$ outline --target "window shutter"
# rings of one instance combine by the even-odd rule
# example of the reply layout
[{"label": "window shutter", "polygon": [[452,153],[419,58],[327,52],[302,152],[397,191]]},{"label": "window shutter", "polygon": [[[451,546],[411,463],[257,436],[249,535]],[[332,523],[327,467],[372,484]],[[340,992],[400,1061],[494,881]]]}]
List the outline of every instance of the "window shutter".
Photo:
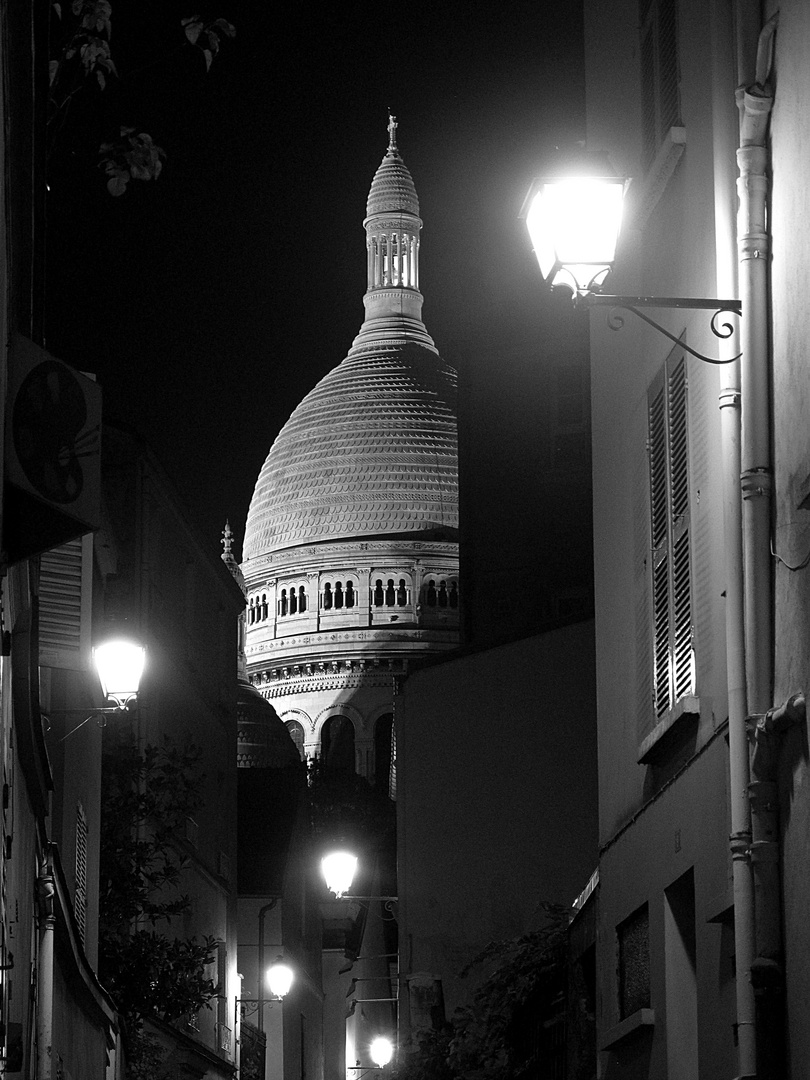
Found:
[{"label": "window shutter", "polygon": [[666,409],[664,380],[659,378],[653,388],[649,408],[649,456],[652,558],[653,656],[653,697],[656,714],[661,715],[671,707],[670,682],[670,626],[669,593],[670,561],[668,519]]},{"label": "window shutter", "polygon": [[84,670],[90,667],[92,576],[92,535],[88,534],[42,554],[40,558],[39,613],[40,622],[39,663],[48,667]]},{"label": "window shutter", "polygon": [[686,363],[682,352],[676,350],[668,360],[665,370],[652,386],[649,399],[649,456],[652,564],[653,664],[653,702],[656,715],[660,718],[681,698],[694,692],[693,623],[691,590],[690,515],[688,461],[688,432]]},{"label": "window shutter", "polygon": [[74,913],[80,939],[84,944],[86,923],[87,901],[87,858],[88,826],[87,819],[81,804],[77,804],[75,844],[76,844],[75,869]]},{"label": "window shutter", "polygon": [[645,166],[649,166],[670,129],[674,126],[680,126],[680,107],[677,12],[676,0],[642,0],[640,7],[640,36],[642,129],[642,152]]}]

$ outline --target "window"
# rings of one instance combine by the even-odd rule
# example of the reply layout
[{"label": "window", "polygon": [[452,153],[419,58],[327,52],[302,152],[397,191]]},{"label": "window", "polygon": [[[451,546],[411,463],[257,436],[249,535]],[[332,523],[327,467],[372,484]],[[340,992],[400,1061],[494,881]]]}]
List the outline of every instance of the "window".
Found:
[{"label": "window", "polygon": [[424,605],[430,608],[457,609],[459,600],[458,593],[458,582],[454,579],[442,579],[428,578],[423,587]]},{"label": "window", "polygon": [[354,726],[350,718],[342,715],[337,715],[329,718],[323,726],[321,734],[321,757],[328,773],[340,773],[349,774],[355,772],[355,733]]},{"label": "window", "polygon": [[624,1019],[642,1009],[650,1007],[649,913],[646,903],[617,927],[619,994],[620,1019]]},{"label": "window", "polygon": [[670,356],[661,375],[652,386],[648,402],[648,438],[652,576],[653,702],[656,716],[660,717],[685,696],[694,693],[694,651],[691,589],[690,512],[688,458],[687,373],[683,351],[677,348]]},{"label": "window", "polygon": [[372,595],[372,602],[374,607],[405,607],[411,605],[411,584],[410,579],[405,577],[395,578],[391,577],[385,579],[379,578],[375,579]]},{"label": "window", "polygon": [[641,0],[640,9],[642,99],[642,151],[645,168],[650,165],[669,130],[681,123],[680,113],[677,9],[677,0]]},{"label": "window", "polygon": [[295,720],[286,721],[286,727],[298,751],[300,757],[302,761],[305,759],[305,748],[304,750],[305,734],[304,729],[301,723]]}]

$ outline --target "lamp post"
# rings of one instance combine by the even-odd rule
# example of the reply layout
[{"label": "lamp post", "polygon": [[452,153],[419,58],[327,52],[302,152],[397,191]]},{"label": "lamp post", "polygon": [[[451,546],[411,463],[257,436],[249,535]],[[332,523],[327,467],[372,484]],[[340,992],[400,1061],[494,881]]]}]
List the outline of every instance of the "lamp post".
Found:
[{"label": "lamp post", "polygon": [[[736,486],[740,471],[740,412],[748,429],[747,441],[768,443],[767,394],[761,383],[767,366],[767,351],[760,339],[767,338],[765,269],[757,265],[758,287],[749,289],[750,265],[761,259],[768,247],[763,225],[758,231],[747,224],[758,215],[747,208],[742,181],[740,227],[743,233],[740,258],[741,290],[746,299],[745,320],[740,327],[744,351],[722,359],[701,354],[646,314],[648,309],[676,309],[713,311],[709,326],[716,338],[730,339],[736,327],[721,315],[744,316],[742,301],[734,299],[608,295],[600,291],[614,262],[621,221],[621,199],[627,184],[615,177],[567,177],[539,178],[532,185],[522,210],[546,287],[568,286],[575,305],[611,307],[607,326],[619,331],[624,321],[615,311],[629,311],[698,359],[709,364],[734,364],[742,359],[742,387],[750,396],[726,389],[721,396],[725,494],[726,616],[728,648],[730,845],[733,877],[737,1012],[740,1073],[752,1076],[756,1070],[755,1008],[751,975],[756,951],[754,924],[754,887],[752,871],[752,830],[749,797],[750,764],[742,641],[770,640],[766,616],[768,588],[759,582],[768,576],[761,569],[767,550],[760,536],[741,514],[740,502],[765,493],[770,484],[768,468],[742,470],[742,491]],[[748,709],[757,704],[755,669],[767,666],[754,660],[750,664]],[[747,233],[756,234],[756,244],[745,246]],[[752,615],[743,617],[743,596]],[[749,552],[743,570],[743,544]],[[760,190],[765,191],[764,168]],[[756,377],[745,374],[755,367]]]},{"label": "lamp post", "polygon": [[60,741],[64,741],[96,716],[101,727],[105,724],[107,715],[128,712],[137,700],[145,664],[146,651],[143,645],[128,639],[116,638],[94,647],[92,651],[93,660],[105,698],[109,701],[114,701],[115,705],[77,710],[58,710],[66,715],[73,713],[85,713],[85,719],[65,734]]}]

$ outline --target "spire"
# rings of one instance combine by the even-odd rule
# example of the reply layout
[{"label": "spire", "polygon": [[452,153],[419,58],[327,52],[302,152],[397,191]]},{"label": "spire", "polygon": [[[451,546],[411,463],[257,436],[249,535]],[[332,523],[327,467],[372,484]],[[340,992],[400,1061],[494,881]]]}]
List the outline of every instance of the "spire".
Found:
[{"label": "spire", "polygon": [[364,299],[366,318],[353,347],[375,340],[405,337],[435,349],[422,321],[421,312],[423,299],[419,287],[419,251],[422,222],[419,216],[419,202],[412,178],[401,157],[396,138],[398,123],[396,117],[389,112],[387,129],[389,141],[385,155],[373,178],[367,202],[367,215],[364,222],[367,238],[367,289]]},{"label": "spire", "polygon": [[222,560],[244,593],[246,591],[245,580],[241,570],[235,559],[232,550],[233,533],[230,527],[228,519],[226,521],[222,536],[221,543],[223,547]]}]

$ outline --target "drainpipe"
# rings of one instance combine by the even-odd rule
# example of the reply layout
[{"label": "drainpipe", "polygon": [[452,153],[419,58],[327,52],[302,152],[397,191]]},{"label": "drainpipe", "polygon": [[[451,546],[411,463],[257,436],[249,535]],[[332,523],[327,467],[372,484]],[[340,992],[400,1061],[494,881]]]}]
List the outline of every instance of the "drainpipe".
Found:
[{"label": "drainpipe", "polygon": [[36,1080],[53,1080],[53,1015],[55,911],[54,907],[55,889],[51,851],[47,849],[42,859],[37,880],[37,891],[39,922],[39,945],[37,961],[37,1063]]},{"label": "drainpipe", "polygon": [[[773,660],[772,587],[770,545],[772,475],[770,453],[769,350],[768,282],[770,253],[767,226],[768,166],[767,129],[774,98],[768,83],[777,15],[760,31],[754,84],[744,77],[736,94],[740,112],[738,240],[740,293],[743,315],[741,335],[742,357],[741,381],[743,400],[741,459],[747,706],[748,714],[766,714],[772,700]],[[780,892],[775,790],[761,782],[750,785],[752,840],[750,854],[753,869],[756,956],[749,970],[756,998],[757,1074],[761,1080],[769,1080],[781,1072],[782,1029]],[[744,4],[749,14],[753,6]]]},{"label": "drainpipe", "polygon": [[[720,367],[721,463],[724,519],[726,660],[728,707],[730,846],[734,913],[736,1020],[738,1078],[754,1078],[756,1071],[756,1037],[754,992],[750,974],[754,958],[754,888],[750,862],[751,830],[749,797],[749,752],[746,699],[743,582],[742,511],[740,495],[741,417],[740,363],[736,360]],[[738,287],[735,215],[737,210],[735,153],[739,142],[727,90],[735,81],[734,61],[719,44],[731,40],[731,13],[724,0],[716,0],[712,5],[712,88],[717,296],[736,296]],[[728,361],[740,352],[739,335],[720,341],[721,356]]]}]

